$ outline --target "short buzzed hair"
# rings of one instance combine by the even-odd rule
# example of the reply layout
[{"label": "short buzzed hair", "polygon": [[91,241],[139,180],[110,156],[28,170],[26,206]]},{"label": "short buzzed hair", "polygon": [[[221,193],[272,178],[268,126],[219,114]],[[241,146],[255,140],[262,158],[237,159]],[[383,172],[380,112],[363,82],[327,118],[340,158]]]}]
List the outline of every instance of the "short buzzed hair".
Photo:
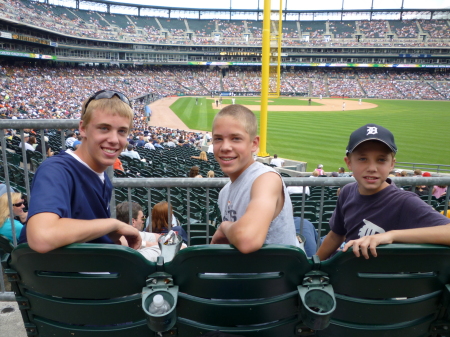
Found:
[{"label": "short buzzed hair", "polygon": [[255,114],[249,109],[242,105],[229,105],[222,109],[215,117],[213,121],[213,134],[214,132],[214,127],[215,123],[218,118],[223,117],[229,116],[235,118],[237,121],[241,122],[244,128],[249,135],[251,139],[255,138],[257,134],[258,123]]}]

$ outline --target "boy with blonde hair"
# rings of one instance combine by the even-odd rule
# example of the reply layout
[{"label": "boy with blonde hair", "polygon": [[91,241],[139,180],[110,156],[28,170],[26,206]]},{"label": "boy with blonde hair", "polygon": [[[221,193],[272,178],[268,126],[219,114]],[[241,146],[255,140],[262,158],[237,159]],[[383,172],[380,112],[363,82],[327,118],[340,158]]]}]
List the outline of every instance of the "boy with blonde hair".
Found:
[{"label": "boy with blonde hair", "polygon": [[79,126],[82,142],[76,151],[69,150],[45,160],[39,167],[35,175],[31,191],[31,200],[28,215],[28,222],[21,233],[19,243],[28,242],[33,250],[43,253],[73,243],[87,242],[98,243],[119,243],[123,236],[131,247],[136,249],[141,247],[141,238],[137,229],[117,219],[110,218],[109,204],[112,192],[112,185],[108,177],[104,172],[108,166],[113,165],[127,142],[133,119],[133,111],[127,97],[121,93],[113,90],[101,90],[83,102],[81,120]]},{"label": "boy with blonde hair", "polygon": [[215,157],[224,173],[231,179],[220,192],[218,202],[223,222],[213,236],[211,243],[215,244],[230,243],[243,253],[251,253],[261,248],[263,244],[282,244],[296,246],[300,246],[296,236],[291,201],[280,175],[270,167],[254,161],[252,154],[257,151],[259,144],[259,138],[257,134],[257,123],[256,116],[247,108],[241,105],[229,105],[220,111],[215,117],[213,123],[212,138]]},{"label": "boy with blonde hair", "polygon": [[328,258],[346,241],[343,252],[353,246],[353,252],[357,257],[362,256],[369,259],[369,249],[372,256],[376,257],[376,247],[381,244],[398,243],[425,243],[450,245],[450,225],[448,219],[436,211],[413,193],[402,190],[394,186],[388,176],[395,166],[395,155],[397,151],[393,134],[384,127],[374,124],[368,124],[358,129],[351,134],[344,160],[357,182],[344,186],[341,190],[335,211],[330,221],[331,230],[327,235],[317,253],[321,260]]}]

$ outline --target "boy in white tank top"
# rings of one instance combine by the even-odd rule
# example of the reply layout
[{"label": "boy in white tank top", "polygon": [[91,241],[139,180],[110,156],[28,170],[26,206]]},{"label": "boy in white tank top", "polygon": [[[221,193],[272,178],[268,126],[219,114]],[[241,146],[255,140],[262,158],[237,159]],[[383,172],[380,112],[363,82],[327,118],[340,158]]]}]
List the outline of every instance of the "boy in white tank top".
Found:
[{"label": "boy in white tank top", "polygon": [[300,246],[296,236],[291,202],[285,186],[279,174],[271,168],[254,161],[252,154],[257,151],[259,144],[259,138],[256,134],[257,130],[257,120],[252,111],[241,105],[230,105],[221,110],[216,116],[213,123],[213,140],[214,154],[223,171],[231,180],[221,191],[219,197],[219,207],[221,211],[223,221],[213,237],[211,244],[232,244],[243,253],[251,253],[261,248],[266,243]]}]

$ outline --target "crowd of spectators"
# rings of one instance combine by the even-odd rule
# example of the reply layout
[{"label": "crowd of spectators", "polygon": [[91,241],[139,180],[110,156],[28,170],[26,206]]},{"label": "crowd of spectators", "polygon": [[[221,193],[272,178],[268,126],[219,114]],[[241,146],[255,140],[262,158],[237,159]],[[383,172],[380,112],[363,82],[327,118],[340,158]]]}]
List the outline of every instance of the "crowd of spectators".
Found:
[{"label": "crowd of spectators", "polygon": [[450,29],[446,21],[442,20],[420,20],[419,23],[421,26],[423,31],[427,32],[430,36],[432,38],[450,38]]},{"label": "crowd of spectators", "polygon": [[[4,118],[80,118],[80,102],[99,88],[110,88],[118,90],[133,98],[150,94],[153,99],[177,94],[209,96],[213,92],[227,91],[236,92],[259,92],[261,88],[260,71],[232,68],[222,77],[222,71],[215,69],[176,66],[137,68],[57,67],[4,66],[0,68],[0,116]],[[281,73],[281,93],[297,93],[318,97],[339,96],[396,99],[423,99],[442,100],[450,98],[450,72],[438,72],[414,70],[397,72],[378,69],[360,71],[334,70],[302,69],[290,69]],[[135,123],[144,125],[144,104],[137,101],[134,105],[138,118]],[[276,82],[272,79],[270,83],[271,90],[275,89]],[[353,75],[355,79],[345,78]]]},{"label": "crowd of spectators", "polygon": [[[0,16],[17,21],[71,36],[103,40],[151,43],[188,44],[261,45],[262,32],[261,21],[229,20],[204,20],[208,23],[204,28],[192,30],[194,36],[188,37],[189,19],[186,19],[186,28],[181,28],[178,24],[168,29],[169,33],[167,37],[155,24],[147,25],[131,16],[127,18],[123,15],[80,10],[72,8],[68,9],[44,3],[14,0],[10,1],[0,0]],[[329,31],[325,31],[325,22],[305,21],[300,22],[302,32],[309,33],[309,40],[303,40],[301,34],[292,26],[287,29],[283,28],[283,38],[282,45],[287,46],[382,46],[444,46],[448,44],[438,39],[450,39],[450,28],[445,20],[428,20],[392,21],[391,30],[399,38],[395,41],[386,38],[389,28],[389,21],[381,20],[373,21],[329,21]],[[418,25],[429,35],[430,40],[426,42],[415,40],[409,41],[405,40],[417,38]],[[218,40],[210,33],[217,28],[222,33],[222,37]],[[363,37],[360,41],[352,40],[358,28]],[[327,32],[333,38],[329,41],[324,41],[323,37]],[[192,27],[197,27],[193,21]]]},{"label": "crowd of spectators", "polygon": [[356,97],[360,97],[364,96],[364,95],[357,80],[345,79],[341,79],[337,80],[333,79],[329,79],[328,82],[329,92],[330,96],[335,96]]},{"label": "crowd of spectators", "polygon": [[366,38],[383,38],[385,37],[387,32],[388,32],[388,28],[385,20],[375,20],[373,21],[361,21],[359,25],[360,31],[364,34]]},{"label": "crowd of spectators", "polygon": [[395,99],[400,99],[404,98],[403,94],[397,90],[395,86],[391,81],[385,80],[381,80],[375,79],[377,80],[360,80],[361,87],[365,92],[367,97],[372,98]]}]

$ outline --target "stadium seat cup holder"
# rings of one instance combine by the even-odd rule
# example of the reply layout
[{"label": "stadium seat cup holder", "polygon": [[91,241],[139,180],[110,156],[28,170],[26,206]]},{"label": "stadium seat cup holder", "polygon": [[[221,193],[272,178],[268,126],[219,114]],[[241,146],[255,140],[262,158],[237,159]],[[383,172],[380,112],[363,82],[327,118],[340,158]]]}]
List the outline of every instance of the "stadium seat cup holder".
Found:
[{"label": "stadium seat cup holder", "polygon": [[305,325],[314,330],[322,330],[328,327],[332,313],[333,313],[336,307],[336,301],[332,287],[329,283],[329,279],[325,273],[318,271],[313,271],[305,275],[302,286],[298,286],[298,290],[301,301],[301,306],[300,311],[302,320]]},{"label": "stadium seat cup holder", "polygon": [[[146,315],[147,324],[150,329],[155,332],[167,332],[175,326],[177,319],[176,308],[178,296],[178,286],[174,286],[171,275],[163,272],[156,272],[147,278],[147,286],[143,288],[142,295],[142,307]],[[170,304],[170,310],[162,315],[149,313],[149,309],[155,295],[160,295]]]}]

